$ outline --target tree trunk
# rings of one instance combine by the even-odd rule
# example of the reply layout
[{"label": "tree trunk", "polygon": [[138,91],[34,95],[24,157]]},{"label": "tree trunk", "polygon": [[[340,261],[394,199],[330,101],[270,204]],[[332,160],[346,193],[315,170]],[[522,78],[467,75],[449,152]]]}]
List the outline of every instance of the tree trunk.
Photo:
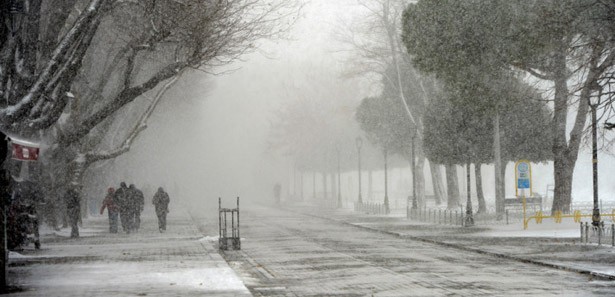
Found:
[{"label": "tree trunk", "polygon": [[478,163],[476,163],[474,168],[475,170],[475,176],[476,190],[478,202],[478,208],[477,213],[486,213],[486,204],[482,187],[482,177],[481,170],[482,164]]},{"label": "tree trunk", "polygon": [[566,158],[563,159],[556,156],[554,163],[554,177],[555,181],[554,196],[552,207],[552,211],[553,215],[556,211],[561,211],[565,213],[570,213],[571,199],[571,189],[572,181],[573,177],[574,165],[571,166],[570,163],[574,164],[575,162],[570,162],[570,160]]},{"label": "tree trunk", "polygon": [[441,205],[442,201],[446,199],[446,196],[443,182],[441,166],[430,161],[429,162],[430,170],[432,178],[433,192],[434,192],[435,200],[436,205]]},{"label": "tree trunk", "polygon": [[447,188],[447,194],[448,198],[447,203],[447,209],[455,209],[459,207],[460,203],[460,198],[458,178],[456,165],[447,164],[445,165]]},{"label": "tree trunk", "polygon": [[323,171],[322,174],[322,183],[323,181],[322,187],[323,195],[322,199],[326,201],[328,196],[327,193],[327,173]]},{"label": "tree trunk", "polygon": [[388,214],[390,209],[389,207],[388,186],[388,152],[385,148],[384,155],[384,189],[385,193],[384,194],[384,199],[383,203],[385,208],[385,213]]},{"label": "tree trunk", "polygon": [[416,157],[417,157],[415,168],[416,176],[416,191],[418,206],[423,208],[425,205],[425,178],[424,173],[425,157],[421,148],[417,149],[417,153]]},{"label": "tree trunk", "polygon": [[373,201],[373,180],[372,171],[371,168],[368,172],[368,192],[367,201]]},{"label": "tree trunk", "polygon": [[331,196],[333,201],[335,201],[337,196],[337,191],[336,174],[332,172],[330,173],[331,191]]},{"label": "tree trunk", "polygon": [[316,198],[316,171],[313,171],[313,199],[315,202]]},{"label": "tree trunk", "polygon": [[300,171],[300,201],[303,201],[304,199],[304,171]]},{"label": "tree trunk", "polygon": [[3,165],[6,156],[10,153],[8,149],[9,144],[4,133],[0,130],[0,157],[3,159],[0,159],[0,213],[0,293],[8,293],[7,280],[8,255],[7,244],[7,236],[6,229],[7,217],[6,219],[7,212],[6,207],[8,203],[4,202],[9,201],[10,193],[9,189],[10,181],[9,173],[5,169]]},{"label": "tree trunk", "polygon": [[[574,124],[569,136],[569,141],[567,142],[566,131],[567,133],[568,100],[569,92],[567,82],[567,77],[566,58],[565,51],[557,51],[553,58],[555,67],[554,76],[555,93],[554,98],[553,139],[553,146],[552,150],[554,159],[554,195],[552,207],[552,213],[559,211],[566,213],[570,213],[572,200],[571,193],[574,168],[578,157],[578,153],[582,135],[586,123],[590,97],[593,84],[597,82],[599,75],[596,64],[600,59],[594,59],[588,73],[579,97],[579,104]],[[567,44],[561,43],[560,48],[566,48]],[[600,55],[593,51],[592,51],[592,55]]]},{"label": "tree trunk", "polygon": [[507,167],[509,164],[509,162],[503,162],[500,168],[500,179],[501,183],[500,185],[501,189],[501,193],[502,197],[506,198],[506,171]]},{"label": "tree trunk", "polygon": [[502,218],[505,211],[504,207],[505,191],[504,184],[503,186],[504,179],[501,173],[502,171],[500,137],[501,139],[500,128],[499,111],[496,111],[496,114],[494,118],[494,159],[495,190],[495,197],[496,213],[498,218]]}]

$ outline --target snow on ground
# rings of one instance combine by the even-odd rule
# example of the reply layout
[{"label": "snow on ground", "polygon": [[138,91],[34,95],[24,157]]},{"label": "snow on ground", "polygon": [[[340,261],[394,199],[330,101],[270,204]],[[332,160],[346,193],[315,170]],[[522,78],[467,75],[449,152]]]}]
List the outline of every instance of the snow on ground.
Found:
[{"label": "snow on ground", "polygon": [[541,237],[564,238],[580,238],[580,229],[579,224],[575,223],[571,220],[568,222],[563,222],[559,224],[554,222],[545,220],[540,225],[530,221],[526,230],[523,229],[523,224],[519,222],[514,224],[504,225],[493,225],[489,226],[487,231],[480,232],[476,234],[477,236],[492,237]]}]

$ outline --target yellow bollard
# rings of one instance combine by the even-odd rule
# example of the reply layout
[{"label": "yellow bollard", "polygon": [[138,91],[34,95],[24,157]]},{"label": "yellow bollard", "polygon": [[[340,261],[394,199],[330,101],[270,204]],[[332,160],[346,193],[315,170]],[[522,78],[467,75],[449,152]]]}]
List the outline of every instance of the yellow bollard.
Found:
[{"label": "yellow bollard", "polygon": [[556,211],[554,214],[554,219],[555,223],[561,223],[562,221],[562,212],[560,211]]},{"label": "yellow bollard", "polygon": [[573,214],[574,222],[577,223],[581,222],[581,216],[582,218],[581,211],[577,210],[575,210]]},{"label": "yellow bollard", "polygon": [[542,223],[543,215],[542,211],[538,211],[536,214],[535,218],[537,223],[537,224],[541,224]]}]

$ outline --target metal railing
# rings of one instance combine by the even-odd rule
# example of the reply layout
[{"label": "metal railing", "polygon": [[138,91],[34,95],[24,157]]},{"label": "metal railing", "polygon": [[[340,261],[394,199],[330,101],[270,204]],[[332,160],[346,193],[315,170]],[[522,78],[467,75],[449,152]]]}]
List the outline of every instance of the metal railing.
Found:
[{"label": "metal railing", "polygon": [[463,226],[465,220],[465,216],[463,212],[459,210],[437,209],[425,208],[417,208],[415,209],[409,209],[408,212],[409,218],[417,221],[426,222],[445,225],[454,225]]},{"label": "metal railing", "polygon": [[615,224],[607,225],[605,226],[604,222],[601,222],[600,226],[595,226],[591,225],[587,222],[580,222],[580,239],[581,243],[590,244],[607,245],[609,244],[613,247],[615,247]]},{"label": "metal railing", "polygon": [[387,214],[386,206],[382,203],[374,203],[370,202],[366,203],[358,203],[357,201],[354,205],[354,210],[358,212],[363,212],[369,214],[373,214],[382,215]]}]

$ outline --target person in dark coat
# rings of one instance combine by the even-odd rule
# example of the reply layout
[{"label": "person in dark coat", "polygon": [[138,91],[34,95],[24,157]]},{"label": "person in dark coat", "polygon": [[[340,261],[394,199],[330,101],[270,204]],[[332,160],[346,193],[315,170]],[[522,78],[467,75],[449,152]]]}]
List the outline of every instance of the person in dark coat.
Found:
[{"label": "person in dark coat", "polygon": [[155,193],[152,201],[155,207],[155,209],[158,219],[159,231],[162,232],[166,230],[166,216],[169,211],[168,206],[170,202],[169,195],[164,191],[162,187],[159,187],[157,192]]},{"label": "person in dark coat", "polygon": [[100,210],[100,214],[103,214],[105,208],[107,209],[109,220],[109,226],[110,233],[118,233],[118,219],[119,207],[115,204],[114,197],[115,189],[112,187],[110,187],[106,196],[102,203],[102,206]]},{"label": "person in dark coat", "polygon": [[78,225],[80,217],[80,198],[78,190],[76,185],[70,185],[65,194],[65,201],[67,209],[67,214],[69,222],[71,229],[71,237],[74,238],[79,237],[79,232]]},{"label": "person in dark coat", "polygon": [[131,204],[129,198],[129,190],[125,182],[121,182],[120,187],[115,191],[114,196],[114,203],[118,206],[119,210],[121,225],[124,232],[129,233],[131,229],[133,216],[131,210]]},{"label": "person in dark coat", "polygon": [[274,194],[275,202],[276,204],[280,204],[281,186],[279,183],[276,183],[274,186]]},{"label": "person in dark coat", "polygon": [[142,191],[137,188],[132,183],[129,187],[129,194],[131,205],[131,210],[133,217],[133,230],[137,232],[140,227],[140,215],[144,208],[144,196]]}]

